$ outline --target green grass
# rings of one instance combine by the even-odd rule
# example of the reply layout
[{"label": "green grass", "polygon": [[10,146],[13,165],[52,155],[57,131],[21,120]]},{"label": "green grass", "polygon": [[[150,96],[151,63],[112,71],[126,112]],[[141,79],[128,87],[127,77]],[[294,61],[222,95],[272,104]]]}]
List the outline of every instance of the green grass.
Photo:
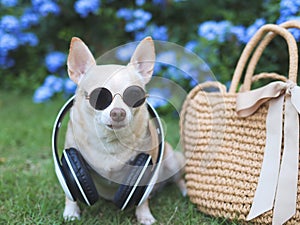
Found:
[{"label": "green grass", "polygon": [[[125,211],[119,211],[112,203],[102,200],[90,207],[81,204],[82,213],[82,217],[80,221],[65,223],[62,218],[64,203],[64,195],[56,177],[54,172],[50,140],[53,122],[59,109],[65,100],[60,98],[45,104],[33,104],[30,95],[23,95],[12,92],[7,93],[2,91],[0,94],[0,116],[1,120],[0,125],[0,224],[125,224],[137,224],[133,209]],[[150,202],[150,206],[153,213],[159,224],[234,224],[220,219],[211,218],[200,213],[187,197],[183,198],[175,185],[170,185],[160,192]],[[178,121],[170,120],[167,117],[166,122],[169,131],[178,130]],[[177,145],[178,139],[178,134],[167,135],[170,142]]]}]

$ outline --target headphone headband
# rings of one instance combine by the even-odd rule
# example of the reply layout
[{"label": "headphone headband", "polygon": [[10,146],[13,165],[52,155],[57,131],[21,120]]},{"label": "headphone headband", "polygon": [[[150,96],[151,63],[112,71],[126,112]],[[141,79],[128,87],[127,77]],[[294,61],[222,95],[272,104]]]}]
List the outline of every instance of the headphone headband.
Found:
[{"label": "headphone headband", "polygon": [[74,94],[63,106],[60,110],[57,116],[53,127],[52,136],[52,153],[54,162],[55,170],[57,177],[67,197],[71,200],[75,201],[75,200],[70,191],[63,176],[62,168],[61,164],[59,160],[58,151],[57,141],[60,127],[61,127],[62,123],[64,117],[71,108],[73,105],[73,103],[75,96]]}]

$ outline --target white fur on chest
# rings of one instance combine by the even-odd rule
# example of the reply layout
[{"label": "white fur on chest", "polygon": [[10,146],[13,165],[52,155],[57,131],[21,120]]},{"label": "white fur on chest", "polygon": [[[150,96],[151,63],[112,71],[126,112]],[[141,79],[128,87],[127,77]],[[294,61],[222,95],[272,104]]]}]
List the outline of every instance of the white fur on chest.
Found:
[{"label": "white fur on chest", "polygon": [[98,125],[92,115],[84,114],[76,108],[72,109],[71,119],[68,127],[66,139],[66,148],[71,147],[75,147],[81,154],[89,166],[100,175],[108,179],[115,180],[123,177],[124,171],[124,167],[129,161],[134,159],[139,153],[149,151],[151,148],[151,137],[149,133],[148,126],[149,114],[143,112],[136,115],[136,120],[126,128],[114,131]]}]

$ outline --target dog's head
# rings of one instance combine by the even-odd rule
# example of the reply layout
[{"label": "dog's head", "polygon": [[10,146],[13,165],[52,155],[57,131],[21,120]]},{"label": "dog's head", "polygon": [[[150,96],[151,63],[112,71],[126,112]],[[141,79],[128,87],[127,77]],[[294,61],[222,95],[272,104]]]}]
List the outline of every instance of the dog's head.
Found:
[{"label": "dog's head", "polygon": [[128,126],[134,118],[134,116],[141,108],[145,108],[144,98],[147,97],[143,93],[145,89],[145,85],[150,81],[153,71],[155,60],[155,53],[153,41],[149,36],[139,43],[132,56],[130,61],[127,66],[119,65],[97,65],[93,55],[83,41],[78,38],[72,38],[67,64],[69,76],[78,86],[76,97],[76,101],[80,102],[80,107],[85,113],[94,115],[97,123],[109,130],[116,130]]}]

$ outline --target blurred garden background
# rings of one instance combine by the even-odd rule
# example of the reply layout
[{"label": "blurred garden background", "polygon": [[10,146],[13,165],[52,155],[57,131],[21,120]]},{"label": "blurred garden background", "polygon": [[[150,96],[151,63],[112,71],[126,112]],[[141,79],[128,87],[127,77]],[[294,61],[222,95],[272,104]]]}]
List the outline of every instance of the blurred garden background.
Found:
[{"label": "blurred garden background", "polygon": [[[203,60],[214,75],[214,78],[229,86],[236,63],[245,45],[261,25],[268,23],[279,23],[292,19],[300,20],[300,0],[255,0],[251,1],[229,0],[135,0],[0,0],[0,177],[0,224],[62,224],[61,214],[63,209],[63,194],[54,175],[50,144],[51,129],[57,112],[66,99],[76,91],[76,85],[68,79],[66,63],[70,40],[73,36],[80,37],[89,47],[96,58],[112,49],[130,42],[139,41],[149,34],[154,40],[175,43]],[[171,187],[170,200],[164,191],[155,202],[153,211],[157,219],[163,224],[235,224],[224,220],[210,218],[198,213],[195,207],[186,199],[181,198],[176,189]],[[258,64],[258,71],[271,71],[287,74],[288,53],[284,42],[279,38],[275,38]],[[133,213],[117,212],[112,206],[107,210],[100,206],[92,209],[84,218],[82,224],[100,224],[99,219],[106,224],[129,224],[136,223]],[[157,68],[154,75],[173,80],[188,92],[200,81],[164,64]],[[127,45],[117,51],[117,58],[125,62],[129,60]],[[167,58],[169,62],[177,59],[172,50],[156,57]],[[178,129],[178,122],[170,117],[166,119],[170,130]],[[179,136],[169,137],[171,143],[178,143]],[[294,29],[292,33],[298,41],[300,32]],[[202,80],[210,80],[210,76],[204,76]],[[168,115],[168,108],[161,111]]]},{"label": "blurred garden background", "polygon": [[[64,93],[68,95],[74,93],[75,85],[67,78],[66,67],[66,61],[70,40],[74,35],[84,40],[91,49],[95,57],[99,56],[109,50],[123,44],[134,41],[138,41],[148,35],[152,36],[155,40],[172,42],[191,50],[206,62],[218,80],[228,85],[237,60],[244,46],[259,27],[266,23],[280,23],[290,19],[299,19],[300,0],[255,0],[250,2],[234,0],[218,0],[214,1],[206,0],[138,0],[134,1],[98,0],[0,0],[0,73],[1,79],[0,86],[1,90],[13,90],[21,92],[32,93],[33,101],[37,103],[44,102],[50,99],[58,93]],[[281,65],[286,65],[286,52],[279,47],[267,49],[270,53],[261,64],[273,71],[284,70]],[[276,46],[283,44],[278,40],[271,44]],[[299,38],[300,32],[295,30],[294,35]],[[180,78],[173,74],[172,78],[178,78],[180,83]],[[124,50],[119,56],[124,58]],[[164,76],[170,76],[166,70]],[[172,52],[167,56],[172,58]],[[188,89],[189,83],[185,83]]]}]

